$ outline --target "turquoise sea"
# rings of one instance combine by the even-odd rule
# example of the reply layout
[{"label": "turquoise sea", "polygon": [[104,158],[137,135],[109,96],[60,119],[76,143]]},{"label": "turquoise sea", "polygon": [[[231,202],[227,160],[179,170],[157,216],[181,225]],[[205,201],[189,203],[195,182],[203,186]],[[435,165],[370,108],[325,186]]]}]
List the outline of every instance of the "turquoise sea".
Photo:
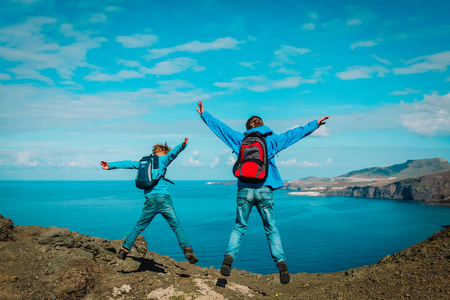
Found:
[{"label": "turquoise sea", "polygon": [[[425,239],[441,229],[441,225],[450,224],[450,207],[434,207],[403,201],[364,199],[341,197],[303,197],[286,195],[284,190],[276,190],[274,196],[276,222],[280,232],[291,273],[306,272],[332,272],[375,263],[385,256],[402,250]],[[15,225],[57,226],[87,235],[110,239],[122,239],[127,235],[139,217],[144,200],[143,192],[135,188],[133,181],[0,181],[0,214],[13,220]],[[176,181],[175,185],[170,188],[175,209],[200,261],[198,265],[220,267],[235,218],[236,200],[236,185],[209,185],[201,181]],[[271,259],[261,221],[256,209],[253,209],[249,223],[249,227],[243,239],[240,254],[233,267],[264,274],[277,272]],[[157,216],[143,233],[148,243],[148,250],[180,260],[184,258],[179,248],[174,234],[161,216]]]}]

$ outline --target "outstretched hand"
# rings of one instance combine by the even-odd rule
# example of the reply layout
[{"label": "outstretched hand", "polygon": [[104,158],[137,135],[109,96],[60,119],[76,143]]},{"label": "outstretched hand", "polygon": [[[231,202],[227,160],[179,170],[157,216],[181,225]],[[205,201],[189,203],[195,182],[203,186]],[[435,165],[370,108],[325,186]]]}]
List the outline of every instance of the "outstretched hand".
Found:
[{"label": "outstretched hand", "polygon": [[108,162],[104,161],[100,161],[100,165],[101,165],[103,169],[108,170],[109,169],[109,165]]},{"label": "outstretched hand", "polygon": [[199,100],[197,103],[199,107],[200,108],[196,108],[196,111],[201,115],[204,111],[202,100]]},{"label": "outstretched hand", "polygon": [[329,117],[330,116],[325,116],[327,117],[324,117],[319,120],[318,121],[318,125],[320,126],[326,124],[325,119],[326,121]]},{"label": "outstretched hand", "polygon": [[187,145],[189,138],[187,138],[187,136],[182,144],[183,148],[184,147]]}]

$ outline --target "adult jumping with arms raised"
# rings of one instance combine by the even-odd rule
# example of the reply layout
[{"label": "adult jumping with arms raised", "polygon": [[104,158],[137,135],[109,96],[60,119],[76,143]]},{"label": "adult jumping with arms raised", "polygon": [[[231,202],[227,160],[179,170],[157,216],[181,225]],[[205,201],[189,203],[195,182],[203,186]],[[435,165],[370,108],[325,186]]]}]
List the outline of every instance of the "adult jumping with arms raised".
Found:
[{"label": "adult jumping with arms raised", "polygon": [[290,282],[290,275],[288,270],[279,232],[275,225],[275,220],[273,212],[273,190],[283,187],[283,182],[275,163],[274,156],[281,151],[318,129],[329,117],[324,117],[319,120],[312,121],[304,126],[297,127],[279,135],[274,133],[265,125],[260,117],[252,116],[246,123],[247,131],[243,133],[235,131],[219,120],[211,116],[204,108],[201,99],[196,110],[207,125],[234,153],[238,154],[238,160],[233,169],[233,173],[238,179],[237,207],[236,222],[233,228],[220,272],[225,276],[230,276],[232,262],[236,259],[240,246],[241,240],[246,230],[251,208],[256,207],[262,219],[271,255],[279,270],[281,283],[286,284]]}]

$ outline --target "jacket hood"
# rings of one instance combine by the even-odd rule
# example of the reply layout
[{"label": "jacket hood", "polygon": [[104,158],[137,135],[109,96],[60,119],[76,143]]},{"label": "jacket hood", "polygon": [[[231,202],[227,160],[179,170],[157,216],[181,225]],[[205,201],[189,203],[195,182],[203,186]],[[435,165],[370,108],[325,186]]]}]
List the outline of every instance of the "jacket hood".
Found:
[{"label": "jacket hood", "polygon": [[258,132],[264,135],[269,135],[273,133],[273,131],[271,129],[264,125],[261,126],[247,130],[245,133],[246,134],[257,131]]}]

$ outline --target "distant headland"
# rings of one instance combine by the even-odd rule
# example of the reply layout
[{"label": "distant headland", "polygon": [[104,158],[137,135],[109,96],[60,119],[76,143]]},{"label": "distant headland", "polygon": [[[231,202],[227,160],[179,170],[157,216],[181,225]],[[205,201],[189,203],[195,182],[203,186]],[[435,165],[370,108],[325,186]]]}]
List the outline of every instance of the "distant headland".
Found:
[{"label": "distant headland", "polygon": [[363,169],[350,172],[336,177],[328,178],[308,177],[296,180],[285,182],[285,190],[294,191],[289,194],[300,195],[331,195],[367,198],[397,199],[421,202],[428,205],[450,206],[450,163],[444,159],[440,158],[409,160],[403,163],[385,167],[376,167]]}]

